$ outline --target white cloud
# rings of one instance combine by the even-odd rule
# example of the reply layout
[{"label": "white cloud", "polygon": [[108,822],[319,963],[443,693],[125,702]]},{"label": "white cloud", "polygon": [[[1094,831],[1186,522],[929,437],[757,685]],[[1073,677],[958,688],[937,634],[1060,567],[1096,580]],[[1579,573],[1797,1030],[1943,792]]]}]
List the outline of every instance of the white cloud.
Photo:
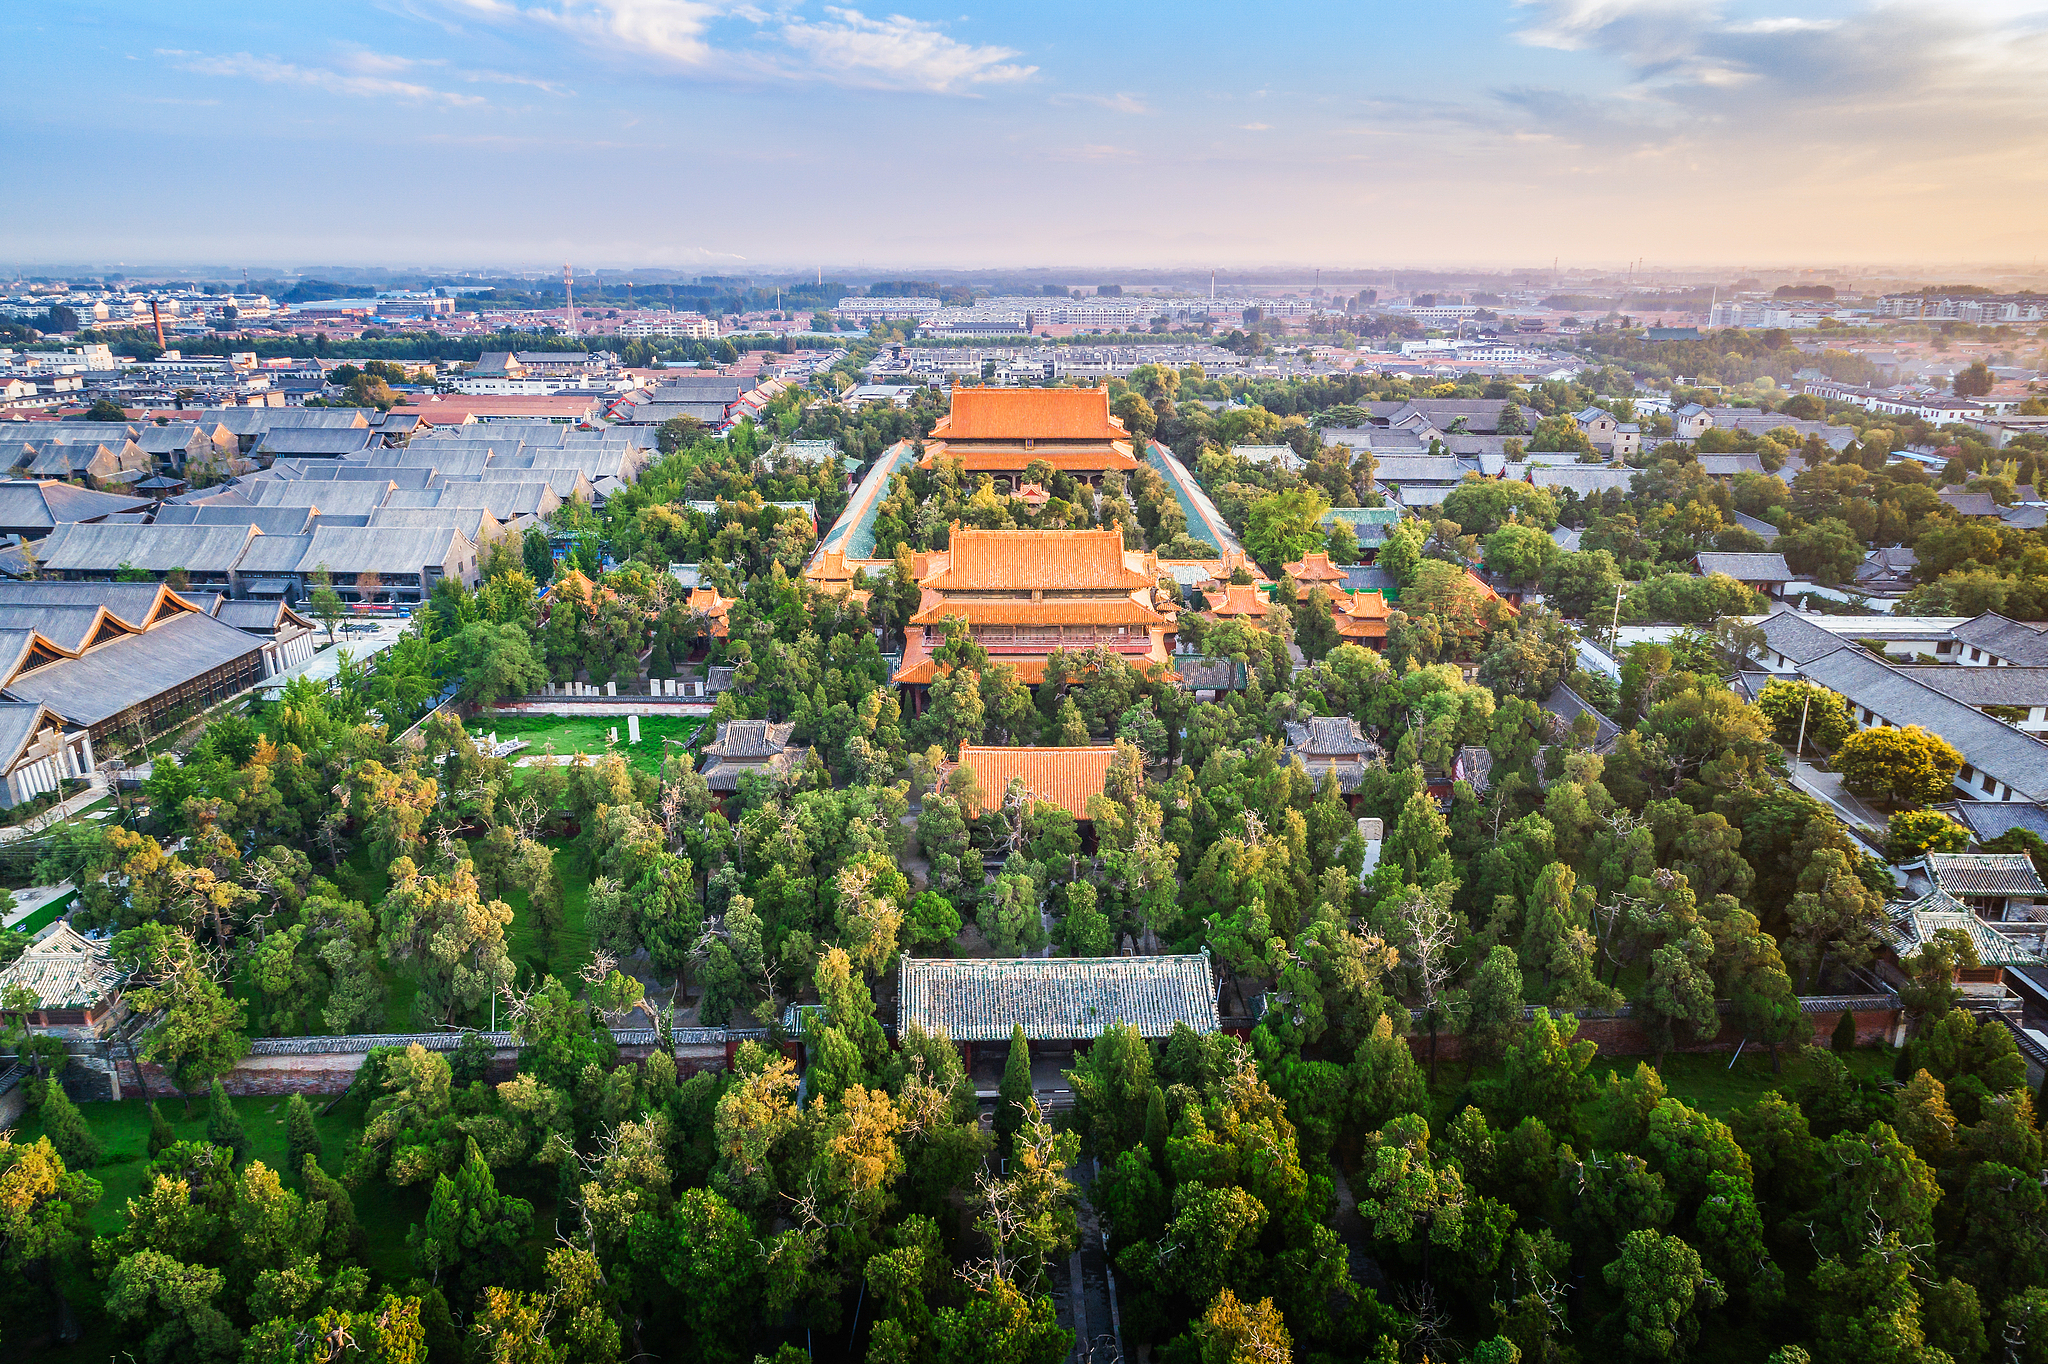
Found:
[{"label": "white cloud", "polygon": [[[970,93],[975,87],[1028,80],[1039,68],[1014,62],[1021,53],[1008,47],[961,42],[937,24],[900,15],[874,18],[857,9],[827,6],[820,20],[797,14],[785,5],[766,7],[740,0],[445,0],[445,4],[477,19],[497,23],[527,22],[550,26],[623,60],[639,59],[693,73],[768,80],[820,80],[855,88],[919,90],[935,93]],[[711,30],[720,22],[752,26],[751,41],[728,47],[714,42]]]},{"label": "white cloud", "polygon": [[[481,105],[487,102],[480,96],[462,94],[363,71],[342,71],[321,67],[309,67],[247,53],[211,55],[187,51],[160,49],[158,55],[171,59],[180,69],[200,75],[253,80],[269,84],[296,85],[351,97],[392,99],[441,104],[453,107]],[[402,69],[385,64],[383,70]]]},{"label": "white cloud", "polygon": [[1725,25],[1725,32],[1736,34],[1763,34],[1830,31],[1840,26],[1840,20],[1793,17],[1771,17]]},{"label": "white cloud", "polygon": [[1261,122],[1255,122],[1239,125],[1241,130],[1259,132],[1271,130],[1271,125]]},{"label": "white cloud", "polygon": [[944,94],[977,84],[1016,82],[1027,79],[1039,69],[1010,62],[1019,52],[1005,47],[961,43],[930,24],[897,15],[873,20],[858,10],[828,7],[826,22],[794,19],[781,25],[780,37],[794,49],[808,56],[817,72],[838,76],[842,83],[921,89]]},{"label": "white cloud", "polygon": [[1058,105],[1088,104],[1116,113],[1132,115],[1148,115],[1154,112],[1142,96],[1127,91],[1111,94],[1062,93],[1052,97],[1051,102]]}]

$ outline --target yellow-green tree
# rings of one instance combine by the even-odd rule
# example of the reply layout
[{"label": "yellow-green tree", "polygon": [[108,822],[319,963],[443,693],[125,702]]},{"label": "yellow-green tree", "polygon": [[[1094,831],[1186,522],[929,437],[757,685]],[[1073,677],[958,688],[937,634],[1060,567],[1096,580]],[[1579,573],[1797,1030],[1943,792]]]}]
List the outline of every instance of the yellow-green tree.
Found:
[{"label": "yellow-green tree", "polygon": [[1879,726],[1864,730],[1845,740],[1836,754],[1835,765],[1852,794],[1909,805],[1925,805],[1944,798],[1962,764],[1962,755],[1940,736],[1913,724],[1901,727]]}]

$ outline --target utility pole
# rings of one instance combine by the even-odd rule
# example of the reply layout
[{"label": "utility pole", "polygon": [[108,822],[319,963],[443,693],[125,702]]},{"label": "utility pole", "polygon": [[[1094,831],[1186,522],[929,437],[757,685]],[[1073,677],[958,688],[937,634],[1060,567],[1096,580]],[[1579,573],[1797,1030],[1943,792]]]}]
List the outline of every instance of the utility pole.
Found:
[{"label": "utility pole", "polygon": [[1614,649],[1617,662],[1619,658],[1618,627],[1618,615],[1623,596],[1624,585],[1618,582],[1610,629],[1610,645]]},{"label": "utility pole", "polygon": [[565,290],[565,303],[569,332],[572,337],[579,334],[573,304],[573,270],[570,264],[564,263],[563,274]]},{"label": "utility pole", "polygon": [[1793,780],[1796,787],[1800,762],[1803,751],[1803,739],[1810,707],[1811,695],[1809,691],[1802,705],[1802,716],[1800,724],[1798,741],[1795,750],[1792,773]]}]

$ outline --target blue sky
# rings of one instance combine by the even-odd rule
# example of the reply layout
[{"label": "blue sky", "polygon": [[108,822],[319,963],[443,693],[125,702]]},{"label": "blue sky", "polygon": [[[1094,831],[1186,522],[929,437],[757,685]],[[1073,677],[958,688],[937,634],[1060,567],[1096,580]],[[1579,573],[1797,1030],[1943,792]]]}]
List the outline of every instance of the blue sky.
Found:
[{"label": "blue sky", "polygon": [[870,7],[709,0],[383,0],[343,5],[67,0],[7,6],[0,16],[1,174],[27,209],[0,220],[0,263],[98,260],[305,263],[832,266],[1178,264],[1611,264],[1642,256],[1653,265],[2029,259],[2048,235],[2048,14],[2039,1],[1851,0],[1446,0],[1417,4],[904,3]]}]

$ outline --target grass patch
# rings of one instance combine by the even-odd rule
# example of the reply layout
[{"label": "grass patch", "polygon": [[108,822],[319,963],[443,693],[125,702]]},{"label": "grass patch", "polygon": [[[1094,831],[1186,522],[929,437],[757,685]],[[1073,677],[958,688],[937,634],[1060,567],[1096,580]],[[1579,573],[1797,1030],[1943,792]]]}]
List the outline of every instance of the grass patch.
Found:
[{"label": "grass patch", "polygon": [[657,774],[664,756],[675,748],[664,740],[686,743],[703,727],[704,719],[693,716],[641,716],[641,742],[636,745],[626,742],[629,729],[626,716],[497,716],[477,719],[470,727],[471,734],[497,734],[500,740],[524,739],[531,747],[513,755],[513,760],[551,748],[557,754],[602,755],[609,746],[609,732],[616,727],[620,737],[616,747],[633,769]]},{"label": "grass patch", "polygon": [[505,898],[514,910],[514,920],[507,934],[507,947],[515,962],[521,965],[547,963],[545,969],[558,978],[569,979],[591,959],[592,949],[587,923],[588,901],[594,870],[586,849],[577,840],[547,839],[546,844],[555,851],[555,866],[563,884],[563,926],[556,932],[553,955],[544,957],[539,924],[530,909],[524,891],[512,892]]},{"label": "grass patch", "polygon": [[32,935],[54,922],[68,911],[77,898],[77,891],[73,890],[57,898],[14,925],[14,930]]}]

